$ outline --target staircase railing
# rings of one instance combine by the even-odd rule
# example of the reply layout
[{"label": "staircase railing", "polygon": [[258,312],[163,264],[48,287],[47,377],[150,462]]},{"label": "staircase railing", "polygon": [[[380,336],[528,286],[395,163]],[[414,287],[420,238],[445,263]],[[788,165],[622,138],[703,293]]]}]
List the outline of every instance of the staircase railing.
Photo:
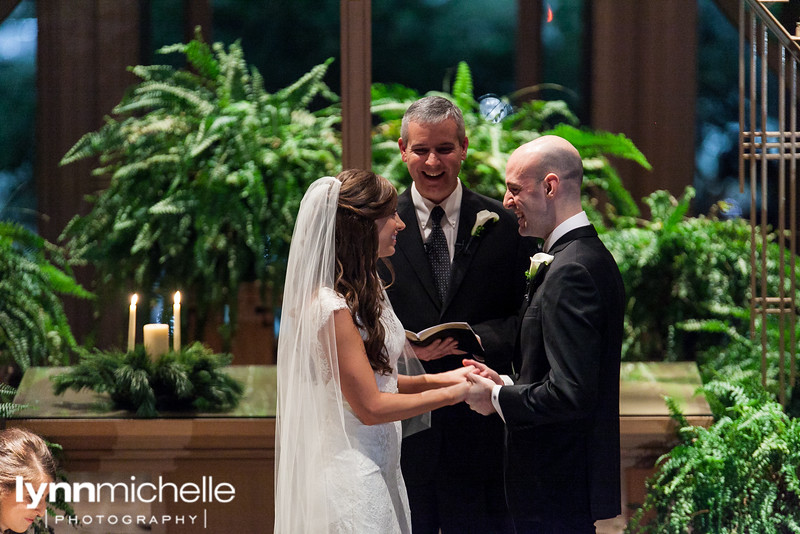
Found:
[{"label": "staircase railing", "polygon": [[[751,308],[750,336],[757,336],[756,319],[760,318],[761,365],[762,383],[766,386],[768,345],[767,325],[768,317],[775,314],[779,323],[779,400],[785,405],[787,390],[795,386],[797,346],[795,337],[797,316],[797,281],[795,275],[797,248],[797,176],[800,153],[800,133],[798,129],[798,63],[800,59],[800,38],[788,32],[766,6],[775,2],[752,0],[740,0],[739,51],[739,176],[741,193],[749,183],[750,199],[751,247],[750,270]],[[780,245],[778,272],[773,274],[778,280],[777,294],[769,294],[767,282],[767,250],[770,222]],[[789,361],[788,380],[786,375],[787,357]]]}]

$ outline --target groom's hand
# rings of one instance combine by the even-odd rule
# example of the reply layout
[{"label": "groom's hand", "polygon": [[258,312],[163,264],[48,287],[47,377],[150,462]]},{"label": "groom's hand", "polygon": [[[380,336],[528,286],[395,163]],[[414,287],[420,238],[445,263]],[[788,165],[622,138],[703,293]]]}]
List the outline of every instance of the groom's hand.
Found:
[{"label": "groom's hand", "polygon": [[493,381],[496,385],[506,385],[497,372],[488,367],[483,363],[470,359],[463,359],[461,363],[465,366],[471,366],[475,367],[476,373],[483,377]]},{"label": "groom's hand", "polygon": [[467,374],[467,379],[470,383],[470,387],[466,397],[466,401],[471,409],[483,415],[489,415],[496,412],[491,400],[491,395],[495,384],[492,380],[482,377],[475,373]]}]

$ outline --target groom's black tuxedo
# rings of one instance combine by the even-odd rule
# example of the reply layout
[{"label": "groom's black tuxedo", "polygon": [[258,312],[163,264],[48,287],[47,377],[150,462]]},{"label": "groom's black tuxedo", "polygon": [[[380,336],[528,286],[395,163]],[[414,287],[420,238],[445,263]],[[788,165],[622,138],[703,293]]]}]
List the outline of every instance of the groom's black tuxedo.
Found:
[{"label": "groom's black tuxedo", "polygon": [[616,516],[620,513],[619,450],[619,374],[624,306],[624,287],[616,263],[590,225],[572,230],[556,242],[549,252],[554,258],[551,264],[541,267],[535,278],[529,305],[522,316],[518,352],[521,363],[516,385],[501,388],[498,399],[506,424],[506,489],[512,516],[530,521],[545,521],[574,516],[592,520]]},{"label": "groom's black tuxedo", "polygon": [[[525,284],[524,273],[535,243],[532,239],[519,237],[515,217],[498,202],[470,191],[464,186],[448,295],[443,304],[439,302],[409,188],[398,199],[398,213],[408,227],[398,234],[396,252],[390,259],[396,278],[387,291],[394,310],[406,329],[416,331],[447,321],[467,321],[481,338],[487,365],[502,372],[509,372],[519,323],[519,309],[524,298]],[[503,424],[497,415],[488,418],[475,414],[463,403],[434,411],[431,428],[403,440],[401,462],[411,502],[412,518],[416,533],[423,519],[436,522],[435,514],[441,516],[443,532],[489,532],[473,521],[486,521],[485,505],[479,502],[488,491],[492,492],[498,507],[504,509],[502,476]],[[463,356],[448,356],[423,364],[428,372],[439,372],[460,367]],[[500,220],[487,223],[480,236],[470,236],[478,212],[485,209],[497,213]],[[438,497],[423,494],[435,484]],[[424,510],[418,502],[429,503]]]}]

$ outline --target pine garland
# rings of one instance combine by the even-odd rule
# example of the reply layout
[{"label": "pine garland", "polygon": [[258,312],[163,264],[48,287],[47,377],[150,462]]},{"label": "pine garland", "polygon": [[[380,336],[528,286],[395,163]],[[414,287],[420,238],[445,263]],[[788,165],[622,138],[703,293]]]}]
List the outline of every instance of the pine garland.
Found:
[{"label": "pine garland", "polygon": [[77,391],[88,389],[109,395],[116,408],[135,411],[137,416],[145,418],[159,417],[159,411],[182,411],[193,410],[206,412],[223,411],[236,407],[241,399],[244,389],[242,384],[224,372],[221,368],[231,363],[232,355],[225,353],[217,355],[200,343],[195,343],[177,352],[169,352],[153,362],[142,346],[137,346],[132,352],[102,351],[83,352],[79,362],[64,373],[52,377],[54,392],[59,395],[69,389]]}]

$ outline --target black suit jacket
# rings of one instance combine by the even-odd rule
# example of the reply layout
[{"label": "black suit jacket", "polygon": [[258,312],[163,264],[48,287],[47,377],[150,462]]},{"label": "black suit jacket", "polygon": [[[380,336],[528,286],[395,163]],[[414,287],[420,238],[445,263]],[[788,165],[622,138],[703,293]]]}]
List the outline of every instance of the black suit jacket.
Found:
[{"label": "black suit jacket", "polygon": [[[398,213],[408,227],[397,236],[396,253],[390,258],[395,274],[394,282],[387,291],[394,310],[406,329],[416,332],[446,321],[467,321],[481,338],[487,364],[503,372],[510,371],[519,319],[519,309],[524,298],[525,286],[524,273],[535,243],[532,239],[520,237],[515,216],[503,208],[500,202],[474,193],[465,187],[463,191],[449,291],[445,303],[440,303],[423,243],[410,191],[406,190],[398,199]],[[473,412],[463,403],[433,411],[432,428],[404,440],[402,455],[404,477],[409,484],[420,484],[442,475],[467,478],[478,476],[481,469],[465,469],[464,466],[493,464],[502,469],[502,423],[497,416],[485,418]],[[439,372],[460,367],[463,356],[449,356],[423,364],[427,372]],[[485,209],[498,213],[499,221],[487,223],[480,236],[469,236],[478,212]],[[383,270],[384,281],[389,275]]]},{"label": "black suit jacket", "polygon": [[522,316],[519,344],[521,367],[516,385],[500,388],[499,402],[506,422],[506,480],[507,496],[512,515],[533,520],[544,520],[569,514],[600,519],[620,514],[619,415],[619,373],[624,311],[624,287],[617,265],[591,225],[573,230],[557,241],[550,251],[554,258],[551,264],[543,267],[534,279],[530,304]]}]

